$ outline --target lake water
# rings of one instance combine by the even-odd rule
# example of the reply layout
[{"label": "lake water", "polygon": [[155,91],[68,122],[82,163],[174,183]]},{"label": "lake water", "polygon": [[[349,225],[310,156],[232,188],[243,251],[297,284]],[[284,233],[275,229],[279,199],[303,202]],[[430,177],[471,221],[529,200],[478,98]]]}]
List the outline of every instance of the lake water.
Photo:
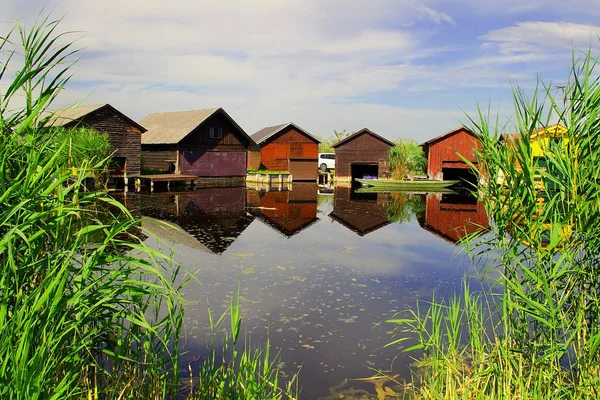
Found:
[{"label": "lake water", "polygon": [[[273,347],[279,351],[284,372],[292,374],[300,368],[301,399],[315,399],[354,388],[374,393],[373,383],[356,380],[374,375],[376,370],[390,371],[403,377],[409,377],[410,355],[402,354],[399,346],[383,347],[392,340],[391,326],[382,322],[400,312],[431,300],[433,295],[442,298],[460,292],[463,279],[475,273],[470,260],[456,243],[463,236],[488,223],[482,206],[469,197],[453,194],[357,193],[348,188],[321,191],[315,184],[293,184],[291,190],[253,190],[240,187],[200,189],[178,193],[127,194],[127,206],[140,212],[143,226],[156,232],[163,242],[175,247],[174,258],[197,277],[185,287],[186,313],[186,338],[184,364],[190,363],[197,370],[199,356],[204,354],[209,336],[207,306],[218,314],[227,308],[230,298],[240,290],[243,322],[242,328],[248,341],[259,345],[269,338]],[[176,228],[166,230],[159,220],[170,221]],[[157,239],[147,239],[150,246],[161,247]]]}]

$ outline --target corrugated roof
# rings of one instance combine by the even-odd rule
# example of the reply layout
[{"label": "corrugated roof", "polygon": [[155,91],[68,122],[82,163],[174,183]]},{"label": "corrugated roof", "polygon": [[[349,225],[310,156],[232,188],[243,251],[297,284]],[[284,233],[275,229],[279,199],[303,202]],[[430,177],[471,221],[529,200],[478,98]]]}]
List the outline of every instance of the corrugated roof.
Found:
[{"label": "corrugated roof", "polygon": [[373,132],[366,128],[364,128],[360,130],[351,135],[346,138],[339,141],[331,146],[333,148],[337,148],[342,145],[346,143],[363,134],[368,134],[372,136],[393,147],[395,144],[391,141]]},{"label": "corrugated roof", "polygon": [[291,122],[278,125],[264,128],[251,135],[251,137],[257,145],[266,141],[280,132],[284,129],[290,126],[295,128],[320,144],[320,140],[315,137],[297,125]]},{"label": "corrugated roof", "polygon": [[90,114],[106,107],[110,108],[115,112],[119,114],[133,125],[139,128],[143,132],[147,131],[144,127],[133,120],[106,102],[105,104],[87,105],[88,106],[77,105],[70,107],[56,110],[48,112],[50,118],[47,126],[55,127],[64,126],[70,123],[78,120]]},{"label": "corrugated roof", "polygon": [[147,132],[142,135],[142,144],[174,144],[178,143],[190,133],[217,112],[223,113],[242,134],[252,143],[252,139],[247,134],[222,108],[211,108],[205,109],[186,111],[152,113],[139,122],[147,128]]}]

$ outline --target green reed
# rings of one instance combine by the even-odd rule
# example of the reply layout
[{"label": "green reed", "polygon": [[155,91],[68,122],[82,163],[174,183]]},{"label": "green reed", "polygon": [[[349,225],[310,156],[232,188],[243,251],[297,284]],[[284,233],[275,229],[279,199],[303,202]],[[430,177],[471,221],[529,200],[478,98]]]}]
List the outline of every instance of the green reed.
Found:
[{"label": "green reed", "polygon": [[285,376],[285,382],[279,377],[283,374],[280,367],[278,355],[273,355],[269,339],[264,345],[258,347],[250,345],[246,337],[240,349],[241,316],[240,316],[239,292],[236,297],[231,300],[228,310],[216,320],[209,307],[209,320],[212,332],[223,332],[223,327],[228,315],[230,323],[229,329],[224,332],[223,345],[216,347],[210,342],[208,352],[201,363],[199,372],[196,377],[190,368],[190,376],[189,393],[189,398],[201,400],[222,399],[240,399],[293,400],[299,398],[298,381],[298,374],[291,376]]},{"label": "green reed", "polygon": [[[118,397],[159,398],[176,391],[178,382],[178,340],[183,318],[180,295],[174,283],[178,268],[164,269],[171,264],[167,257],[147,247],[134,232],[138,223],[124,207],[101,192],[85,190],[85,180],[106,168],[107,156],[100,148],[75,160],[76,150],[72,137],[45,128],[47,118],[46,108],[68,81],[72,43],[56,31],[59,22],[45,18],[28,30],[19,26],[0,41],[0,49],[7,56],[0,68],[0,77],[4,88],[0,101],[0,397],[17,399],[89,397],[114,398]],[[118,213],[107,213],[106,205],[116,209]],[[17,65],[16,53],[22,55],[22,63]],[[10,82],[4,83],[10,73],[14,75]],[[90,132],[88,139],[97,141]]]},{"label": "green reed", "polygon": [[183,324],[183,300],[179,291],[187,281],[178,278],[180,268],[166,255],[145,245],[143,241],[152,232],[143,232],[138,221],[123,205],[109,197],[105,191],[92,189],[87,181],[102,175],[108,168],[110,148],[107,137],[89,129],[69,130],[48,128],[52,113],[46,110],[69,80],[72,55],[76,53],[68,35],[58,32],[59,21],[42,18],[29,30],[19,25],[0,41],[0,53],[6,56],[0,69],[0,191],[0,398],[20,399],[85,398],[175,398],[189,395],[194,398],[291,399],[293,378],[283,391],[279,386],[279,373],[270,354],[269,342],[262,350],[246,347],[240,351],[234,349],[240,330],[239,301],[231,305],[232,332],[222,353],[232,355],[233,364],[217,363],[216,351],[204,359],[200,377],[212,376],[210,383],[196,387],[188,394],[181,390],[180,341]]},{"label": "green reed", "polygon": [[[417,342],[403,351],[421,350],[409,397],[435,399],[466,398],[470,399],[499,398],[514,399],[537,398],[597,398],[600,394],[600,306],[598,296],[600,285],[600,169],[600,83],[596,69],[596,59],[589,53],[574,59],[567,84],[559,88],[541,83],[530,98],[519,88],[514,89],[514,122],[503,127],[483,109],[470,120],[473,131],[481,134],[483,147],[478,156],[478,163],[485,167],[476,170],[482,183],[476,193],[490,217],[490,233],[477,241],[477,247],[467,239],[466,247],[475,260],[487,260],[487,266],[480,271],[492,288],[476,291],[466,287],[462,295],[448,301],[433,300],[431,305],[421,309],[410,311],[406,318],[390,320],[403,334],[392,343],[398,345],[416,336]],[[550,139],[542,158],[533,157],[535,144],[529,139],[540,129],[557,123],[568,129],[561,137]],[[515,133],[512,138],[501,140],[501,133]]]}]

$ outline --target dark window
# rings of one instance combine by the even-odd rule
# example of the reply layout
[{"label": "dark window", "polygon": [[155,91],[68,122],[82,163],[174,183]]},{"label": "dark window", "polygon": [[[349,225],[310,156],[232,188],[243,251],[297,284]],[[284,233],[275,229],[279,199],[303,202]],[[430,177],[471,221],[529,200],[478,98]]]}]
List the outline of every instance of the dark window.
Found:
[{"label": "dark window", "polygon": [[221,139],[222,137],[222,128],[218,127],[210,127],[209,130],[209,138],[214,139]]}]

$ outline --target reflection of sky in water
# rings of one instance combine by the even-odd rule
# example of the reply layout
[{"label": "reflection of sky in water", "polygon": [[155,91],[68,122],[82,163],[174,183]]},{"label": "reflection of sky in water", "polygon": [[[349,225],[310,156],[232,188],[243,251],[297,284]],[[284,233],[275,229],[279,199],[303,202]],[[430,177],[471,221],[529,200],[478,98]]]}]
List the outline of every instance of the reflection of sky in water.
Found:
[{"label": "reflection of sky in water", "polygon": [[[414,217],[406,223],[391,223],[362,236],[329,217],[335,205],[336,201],[320,203],[316,215],[319,219],[288,238],[258,218],[243,223],[236,239],[228,230],[227,242],[231,242],[221,255],[198,247],[175,244],[175,258],[189,271],[197,274],[197,280],[185,287],[187,350],[184,362],[189,362],[202,352],[205,344],[208,321],[206,309],[208,303],[217,314],[225,310],[230,298],[240,285],[243,327],[250,341],[259,345],[265,340],[267,332],[273,346],[280,351],[287,372],[292,373],[301,365],[302,398],[314,398],[328,394],[328,388],[347,378],[363,378],[374,374],[369,368],[390,370],[408,377],[409,355],[399,354],[398,347],[382,348],[390,339],[390,325],[378,323],[409,307],[414,307],[417,300],[430,301],[433,293],[443,297],[459,292],[463,276],[472,272],[468,258],[460,252],[460,248],[422,228]],[[191,224],[191,215],[180,209],[180,215],[170,220],[180,225]],[[156,216],[156,202],[145,196],[142,200],[143,207],[155,208],[149,215]],[[252,214],[277,207],[253,208],[247,215],[252,219]],[[369,388],[369,385],[351,381],[349,386]],[[248,206],[255,206],[251,199],[252,193],[248,193]],[[299,204],[313,203],[312,199],[303,199]],[[348,212],[360,213],[360,205]],[[209,235],[204,228],[199,235]],[[195,215],[202,211],[193,208]],[[167,213],[160,218],[169,219]],[[152,238],[147,242],[156,245]]]}]

